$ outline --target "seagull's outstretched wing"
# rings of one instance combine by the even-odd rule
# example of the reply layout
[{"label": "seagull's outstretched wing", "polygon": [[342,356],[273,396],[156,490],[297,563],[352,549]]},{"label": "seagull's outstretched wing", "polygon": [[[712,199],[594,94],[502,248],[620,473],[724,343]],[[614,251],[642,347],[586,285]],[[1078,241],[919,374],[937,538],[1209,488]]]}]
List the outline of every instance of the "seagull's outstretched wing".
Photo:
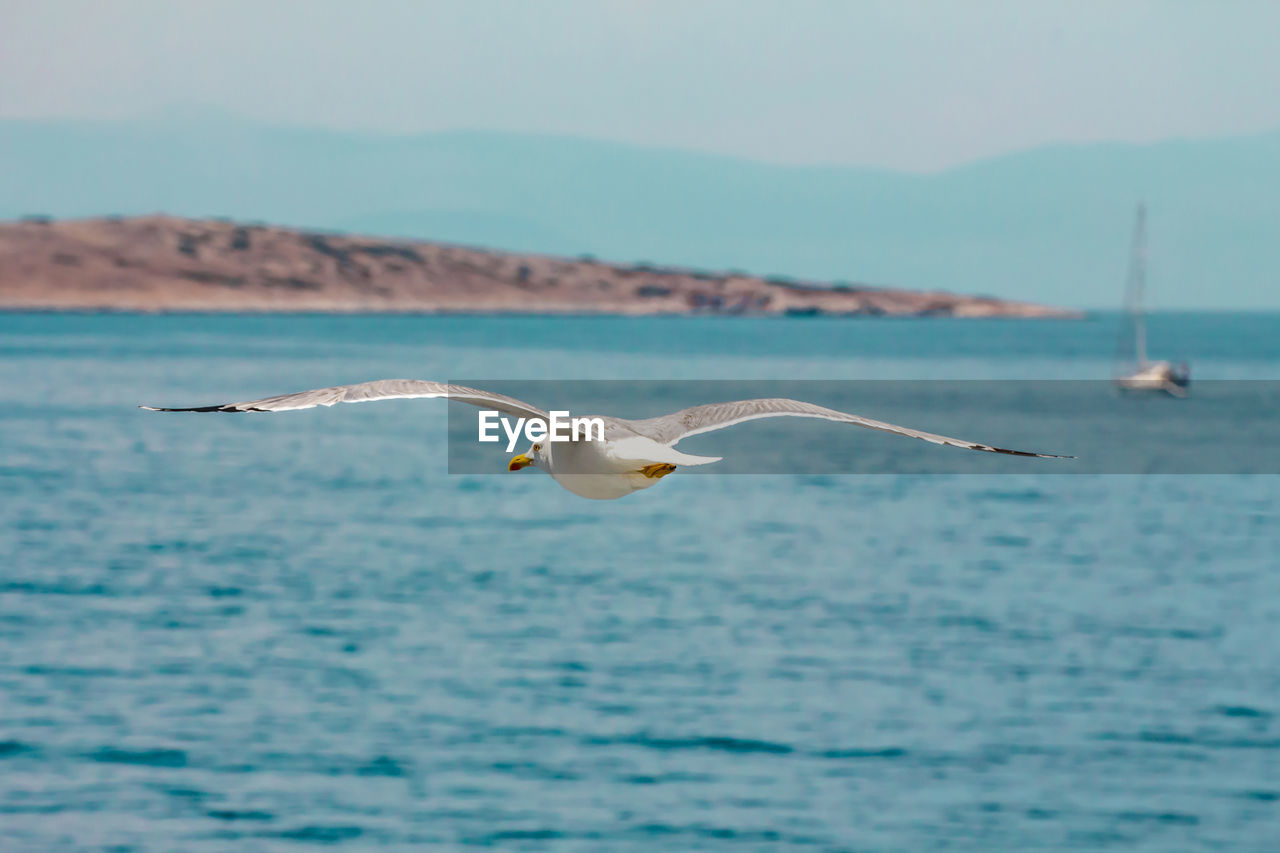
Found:
[{"label": "seagull's outstretched wing", "polygon": [[757,419],[775,417],[797,417],[814,418],[850,424],[939,444],[973,450],[1021,456],[1047,458],[1076,458],[1071,456],[1062,456],[1001,448],[921,431],[842,412],[805,402],[782,398],[739,401],[698,406],[651,419],[630,421],[629,425],[634,431],[671,447],[685,438]]},{"label": "seagull's outstretched wing", "polygon": [[534,406],[504,395],[463,386],[422,380],[387,379],[363,383],[310,390],[245,402],[195,407],[175,408],[140,406],[147,410],[169,412],[274,412],[296,410],[337,404],[408,398],[446,398],[485,408],[490,408],[515,417],[549,419],[548,413]]}]

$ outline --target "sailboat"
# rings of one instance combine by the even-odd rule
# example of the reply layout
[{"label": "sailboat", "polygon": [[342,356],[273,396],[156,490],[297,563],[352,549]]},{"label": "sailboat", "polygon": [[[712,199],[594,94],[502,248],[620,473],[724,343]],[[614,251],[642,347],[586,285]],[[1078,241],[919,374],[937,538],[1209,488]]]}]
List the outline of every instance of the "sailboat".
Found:
[{"label": "sailboat", "polygon": [[1178,397],[1187,396],[1190,379],[1189,367],[1184,363],[1176,365],[1167,361],[1152,361],[1148,359],[1146,325],[1143,305],[1146,271],[1146,210],[1144,204],[1139,204],[1136,215],[1126,290],[1126,307],[1127,317],[1123,324],[1117,354],[1116,385],[1121,392],[1156,392]]}]

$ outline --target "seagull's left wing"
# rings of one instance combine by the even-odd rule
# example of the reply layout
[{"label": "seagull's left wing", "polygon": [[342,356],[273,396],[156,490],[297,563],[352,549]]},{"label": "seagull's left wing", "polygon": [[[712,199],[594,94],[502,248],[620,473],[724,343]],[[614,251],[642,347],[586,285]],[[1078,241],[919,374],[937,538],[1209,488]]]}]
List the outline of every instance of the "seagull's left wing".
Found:
[{"label": "seagull's left wing", "polygon": [[458,385],[422,380],[387,379],[363,383],[310,390],[245,402],[183,408],[139,407],[152,411],[175,412],[278,412],[349,403],[408,398],[446,398],[485,408],[490,408],[515,417],[549,419],[548,413],[529,404],[504,395]]},{"label": "seagull's left wing", "polygon": [[1021,456],[1047,458],[1071,458],[1075,457],[1007,449],[921,431],[842,412],[805,402],[782,398],[747,400],[698,406],[651,419],[631,421],[629,425],[635,432],[672,447],[685,438],[757,419],[775,417],[797,417],[814,418],[855,425],[897,435],[915,438],[937,444],[973,450]]}]

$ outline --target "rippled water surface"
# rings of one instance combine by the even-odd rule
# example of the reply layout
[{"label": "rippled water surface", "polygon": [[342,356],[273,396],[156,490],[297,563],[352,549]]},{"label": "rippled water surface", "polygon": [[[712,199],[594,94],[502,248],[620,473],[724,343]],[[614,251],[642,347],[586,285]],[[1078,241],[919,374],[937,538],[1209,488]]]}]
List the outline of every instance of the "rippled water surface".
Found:
[{"label": "rippled water surface", "polygon": [[[576,499],[536,471],[498,477],[446,475],[444,403],[408,400],[264,417],[165,416],[137,411],[136,403],[203,404],[383,376],[547,378],[1088,378],[1108,375],[1115,317],[1073,322],[352,318],[69,317],[0,315],[0,850],[292,850],[322,844],[362,850],[486,845],[513,850],[1275,849],[1280,821],[1280,479],[1264,476],[672,476],[652,490],[609,504]],[[1208,379],[1280,379],[1280,318],[1186,315],[1155,317],[1151,337]]]}]

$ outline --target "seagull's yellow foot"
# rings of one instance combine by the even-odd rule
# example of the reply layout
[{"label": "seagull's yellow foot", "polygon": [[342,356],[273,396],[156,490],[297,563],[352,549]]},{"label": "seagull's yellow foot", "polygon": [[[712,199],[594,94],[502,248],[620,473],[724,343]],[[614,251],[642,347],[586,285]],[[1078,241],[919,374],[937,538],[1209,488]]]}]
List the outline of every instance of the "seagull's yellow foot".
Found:
[{"label": "seagull's yellow foot", "polygon": [[640,473],[648,478],[655,479],[659,479],[676,470],[676,465],[668,463],[654,463],[645,466],[640,469]]}]

